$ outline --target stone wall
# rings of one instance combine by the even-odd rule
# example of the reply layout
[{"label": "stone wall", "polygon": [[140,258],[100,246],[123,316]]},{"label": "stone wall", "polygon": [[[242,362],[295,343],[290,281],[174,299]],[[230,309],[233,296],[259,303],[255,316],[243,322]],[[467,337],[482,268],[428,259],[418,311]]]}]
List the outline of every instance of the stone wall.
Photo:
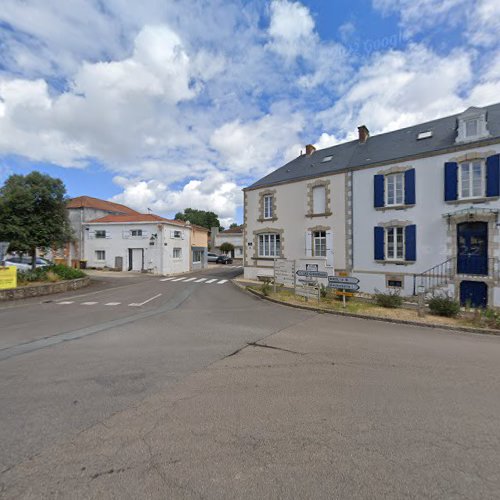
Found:
[{"label": "stone wall", "polygon": [[76,290],[88,286],[90,283],[90,277],[86,277],[77,279],[52,283],[48,283],[19,287],[14,289],[0,290],[0,301],[14,300],[27,298],[41,296],[63,292],[71,290]]}]

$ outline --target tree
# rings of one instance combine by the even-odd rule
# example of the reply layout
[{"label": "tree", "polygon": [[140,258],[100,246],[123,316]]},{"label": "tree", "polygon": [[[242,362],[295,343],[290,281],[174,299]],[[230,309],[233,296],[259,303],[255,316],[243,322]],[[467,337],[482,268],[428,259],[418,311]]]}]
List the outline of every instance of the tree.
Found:
[{"label": "tree", "polygon": [[228,242],[225,242],[220,245],[220,251],[225,253],[226,255],[234,250],[234,245]]},{"label": "tree", "polygon": [[238,228],[239,226],[240,225],[236,223],[232,223],[229,227],[229,229]]},{"label": "tree", "polygon": [[187,208],[183,211],[185,212],[180,212],[175,215],[175,220],[189,221],[190,223],[198,225],[206,228],[210,230],[212,227],[216,227],[220,228],[220,223],[218,217],[214,212]]},{"label": "tree", "polygon": [[27,252],[33,257],[32,264],[34,270],[36,263],[36,249],[53,246],[61,246],[73,236],[66,209],[66,188],[61,180],[34,171],[27,175],[11,175],[0,189],[0,240],[10,241],[9,251]]}]

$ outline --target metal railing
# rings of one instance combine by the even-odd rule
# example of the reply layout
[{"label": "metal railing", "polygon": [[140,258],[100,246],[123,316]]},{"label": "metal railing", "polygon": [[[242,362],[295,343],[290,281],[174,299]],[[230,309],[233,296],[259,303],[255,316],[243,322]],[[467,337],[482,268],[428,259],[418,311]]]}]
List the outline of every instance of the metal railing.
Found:
[{"label": "metal railing", "polygon": [[494,257],[483,259],[480,264],[475,257],[472,257],[469,262],[461,256],[457,261],[457,257],[453,257],[423,272],[413,276],[413,292],[415,296],[419,292],[419,287],[424,287],[420,291],[426,293],[430,293],[434,291],[438,288],[450,284],[453,279],[456,275],[476,277],[482,277],[495,280],[500,280],[500,262],[498,258]]}]

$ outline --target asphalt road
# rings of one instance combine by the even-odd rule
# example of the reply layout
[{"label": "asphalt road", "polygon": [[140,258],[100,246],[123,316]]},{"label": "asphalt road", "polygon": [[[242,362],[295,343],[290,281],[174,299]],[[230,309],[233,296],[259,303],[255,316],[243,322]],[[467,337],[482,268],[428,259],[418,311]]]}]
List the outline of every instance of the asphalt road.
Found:
[{"label": "asphalt road", "polygon": [[53,302],[0,308],[0,441],[0,496],[7,498],[445,498],[500,498],[500,338],[336,317],[287,308],[250,297],[225,280],[240,272],[232,267],[206,272],[187,282],[140,276],[131,281],[109,278],[88,291],[56,297]]}]

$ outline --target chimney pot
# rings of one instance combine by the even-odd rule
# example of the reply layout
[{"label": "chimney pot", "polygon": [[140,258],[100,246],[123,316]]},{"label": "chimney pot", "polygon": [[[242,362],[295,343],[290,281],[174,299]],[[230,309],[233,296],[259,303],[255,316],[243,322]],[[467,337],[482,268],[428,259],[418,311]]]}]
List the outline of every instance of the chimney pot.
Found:
[{"label": "chimney pot", "polygon": [[316,149],[313,145],[309,144],[305,146],[306,151],[306,155],[309,156],[313,154],[316,150]]},{"label": "chimney pot", "polygon": [[368,140],[369,136],[369,132],[368,128],[364,125],[362,125],[358,127],[359,142],[363,144]]}]

